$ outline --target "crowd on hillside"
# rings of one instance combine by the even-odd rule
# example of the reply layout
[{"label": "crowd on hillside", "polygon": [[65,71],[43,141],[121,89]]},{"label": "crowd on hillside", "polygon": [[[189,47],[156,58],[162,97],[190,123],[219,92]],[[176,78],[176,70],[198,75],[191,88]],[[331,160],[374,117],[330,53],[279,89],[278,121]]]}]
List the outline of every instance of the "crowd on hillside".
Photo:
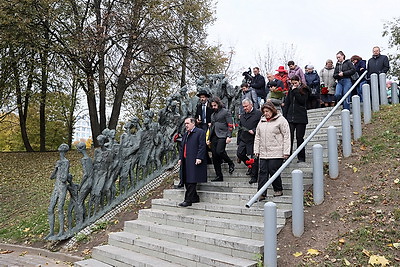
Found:
[{"label": "crowd on hillside", "polygon": [[[387,56],[381,55],[379,47],[373,47],[373,55],[367,62],[357,55],[353,55],[349,60],[342,51],[336,53],[336,66],[331,59],[326,60],[324,68],[317,72],[311,64],[305,66],[304,70],[291,61],[287,62],[288,69],[283,66],[277,67],[276,74],[267,73],[267,81],[260,73],[259,66],[243,73],[244,79],[241,85],[239,112],[239,129],[237,139],[237,163],[243,162],[248,168],[249,184],[258,183],[259,190],[281,166],[284,160],[292,154],[293,150],[294,136],[299,147],[303,142],[306,128],[308,121],[307,110],[332,106],[344,96],[366,70],[367,74],[362,78],[352,94],[358,94],[362,102],[362,86],[369,81],[372,74],[388,73],[389,67],[389,61]],[[178,187],[186,187],[185,199],[180,205],[184,208],[200,201],[196,188],[197,182],[207,182],[207,163],[213,163],[216,176],[212,182],[223,182],[222,162],[228,163],[228,171],[231,175],[235,170],[235,162],[228,156],[225,145],[230,143],[234,124],[231,114],[219,97],[212,95],[205,90],[200,90],[197,95],[200,100],[194,117],[185,119],[185,132],[182,137],[180,153],[181,175],[181,181]],[[282,179],[278,176],[272,184],[274,192],[273,196],[283,196]],[[304,147],[297,156],[299,163],[307,161]],[[350,109],[350,95],[343,103],[343,109]],[[388,81],[387,85],[389,98],[390,87],[392,82]],[[260,200],[266,199],[266,192],[263,192]],[[207,149],[211,151],[212,159],[208,157]]]}]

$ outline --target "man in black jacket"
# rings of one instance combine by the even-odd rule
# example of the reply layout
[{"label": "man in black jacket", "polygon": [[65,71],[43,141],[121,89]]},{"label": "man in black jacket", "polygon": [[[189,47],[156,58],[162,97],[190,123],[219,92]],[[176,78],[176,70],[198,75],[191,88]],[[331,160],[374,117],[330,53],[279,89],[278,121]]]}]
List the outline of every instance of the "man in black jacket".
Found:
[{"label": "man in black jacket", "polygon": [[250,86],[251,87],[254,89],[257,95],[258,100],[258,106],[260,106],[265,102],[266,96],[265,83],[265,79],[260,73],[259,67],[254,67],[253,70],[254,76],[251,81]]},{"label": "man in black jacket", "polygon": [[[258,178],[258,161],[254,159],[253,150],[255,134],[258,123],[262,115],[261,110],[253,108],[253,103],[249,99],[245,99],[241,102],[245,113],[240,116],[239,130],[238,137],[238,143],[237,156],[248,168],[248,173],[252,179],[248,182],[251,184],[257,182]],[[249,155],[251,158],[250,160]]]},{"label": "man in black jacket", "polygon": [[211,116],[210,139],[211,148],[212,154],[212,159],[214,167],[216,173],[216,177],[213,181],[223,181],[223,177],[222,170],[221,166],[224,160],[229,166],[229,173],[232,174],[235,166],[233,162],[229,157],[226,152],[226,144],[229,144],[231,141],[233,126],[233,122],[232,117],[228,110],[223,107],[221,100],[217,97],[213,97],[210,102],[211,102],[211,106],[214,112]]},{"label": "man in black jacket", "polygon": [[195,116],[196,120],[196,126],[202,129],[203,129],[206,133],[211,123],[211,115],[213,111],[210,106],[208,100],[210,96],[205,90],[201,90],[197,95],[199,98],[199,102],[196,107],[196,112]]},{"label": "man in black jacket", "polygon": [[367,79],[369,80],[371,74],[375,73],[378,75],[381,73],[387,73],[390,67],[388,57],[385,55],[381,55],[380,53],[380,49],[377,45],[373,49],[373,57],[368,60],[367,71],[368,69],[367,75]]}]

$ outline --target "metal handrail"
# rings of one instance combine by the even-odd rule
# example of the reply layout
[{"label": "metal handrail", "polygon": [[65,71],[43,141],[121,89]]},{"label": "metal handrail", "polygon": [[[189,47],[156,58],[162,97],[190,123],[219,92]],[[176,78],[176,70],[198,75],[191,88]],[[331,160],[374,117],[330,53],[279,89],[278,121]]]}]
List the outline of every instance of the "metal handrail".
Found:
[{"label": "metal handrail", "polygon": [[283,164],[276,172],[265,184],[250,200],[245,206],[249,208],[256,202],[261,195],[274,181],[291,162],[315,135],[332,115],[346,99],[352,92],[352,91],[360,82],[362,78],[366,75],[367,71],[365,71],[351,87],[347,93],[340,99],[334,107],[325,117],[318,125],[313,131],[303,142],[292,154]]}]

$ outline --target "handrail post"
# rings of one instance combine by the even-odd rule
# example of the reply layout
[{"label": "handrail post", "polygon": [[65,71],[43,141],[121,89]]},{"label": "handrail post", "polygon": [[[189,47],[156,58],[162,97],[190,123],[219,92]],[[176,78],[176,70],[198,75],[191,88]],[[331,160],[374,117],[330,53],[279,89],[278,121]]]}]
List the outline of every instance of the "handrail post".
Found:
[{"label": "handrail post", "polygon": [[374,73],[370,75],[371,81],[370,79],[371,87],[371,91],[372,107],[372,111],[375,112],[379,111],[379,98],[378,79],[378,75],[375,73]]},{"label": "handrail post", "polygon": [[328,154],[329,170],[329,174],[330,178],[334,179],[338,177],[339,172],[338,163],[338,147],[337,134],[337,130],[335,126],[329,126],[328,129]]},{"label": "handrail post", "polygon": [[354,95],[353,97],[352,95],[352,101],[353,121],[353,130],[354,140],[358,140],[362,135],[361,115],[361,111],[360,98],[358,95]]},{"label": "handrail post", "polygon": [[351,154],[352,147],[351,146],[351,133],[350,118],[350,114],[349,110],[345,109],[341,111],[342,127],[342,138],[343,156],[345,157],[349,157]]},{"label": "handrail post", "polygon": [[384,73],[380,73],[379,75],[379,79],[380,97],[380,104],[383,105],[387,105],[388,103],[386,88],[386,74]]},{"label": "handrail post", "polygon": [[294,236],[299,237],[304,233],[304,205],[303,200],[304,202],[303,183],[303,172],[300,170],[293,170],[292,173],[292,231]]},{"label": "handrail post", "polygon": [[264,206],[264,266],[273,267],[277,267],[277,205],[272,202],[267,202]]},{"label": "handrail post", "polygon": [[393,82],[391,88],[391,103],[393,104],[397,104],[399,103],[398,86],[396,82]]},{"label": "handrail post", "polygon": [[372,116],[371,113],[371,99],[370,86],[369,84],[365,84],[362,86],[363,96],[363,114],[364,122],[365,124],[369,124],[371,121]]},{"label": "handrail post", "polygon": [[314,203],[317,205],[321,204],[324,200],[324,183],[323,162],[323,149],[322,145],[318,144],[314,144],[316,145],[313,145],[313,195]]}]

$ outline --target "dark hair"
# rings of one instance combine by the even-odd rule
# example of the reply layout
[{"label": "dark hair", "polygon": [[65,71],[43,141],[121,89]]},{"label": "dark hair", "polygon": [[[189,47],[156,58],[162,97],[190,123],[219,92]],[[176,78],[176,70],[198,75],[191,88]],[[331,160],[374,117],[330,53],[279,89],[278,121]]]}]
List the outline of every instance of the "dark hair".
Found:
[{"label": "dark hair", "polygon": [[224,108],[222,107],[224,106],[220,98],[216,96],[215,96],[211,98],[210,103],[214,102],[218,105],[218,109]]},{"label": "dark hair", "polygon": [[249,87],[248,83],[242,83],[240,87],[240,88],[245,87]]},{"label": "dark hair", "polygon": [[290,80],[292,81],[296,81],[300,82],[299,92],[303,95],[307,93],[306,90],[307,90],[307,86],[303,84],[299,76],[298,75],[294,75]]},{"label": "dark hair", "polygon": [[336,55],[339,54],[343,56],[345,60],[345,53],[344,55],[343,51],[338,51],[336,54]]},{"label": "dark hair", "polygon": [[272,117],[275,117],[277,114],[277,110],[274,104],[270,102],[266,102],[266,104],[265,102],[261,108],[261,112],[262,110],[263,114],[265,109],[269,109],[272,113]]},{"label": "dark hair", "polygon": [[351,58],[351,61],[355,60],[360,61],[363,59],[361,57],[357,55],[353,55]]},{"label": "dark hair", "polygon": [[257,69],[259,71],[260,70],[259,67],[255,67],[252,69]]},{"label": "dark hair", "polygon": [[295,65],[294,61],[290,60],[292,61],[288,61],[287,65],[290,66],[291,65]]}]

